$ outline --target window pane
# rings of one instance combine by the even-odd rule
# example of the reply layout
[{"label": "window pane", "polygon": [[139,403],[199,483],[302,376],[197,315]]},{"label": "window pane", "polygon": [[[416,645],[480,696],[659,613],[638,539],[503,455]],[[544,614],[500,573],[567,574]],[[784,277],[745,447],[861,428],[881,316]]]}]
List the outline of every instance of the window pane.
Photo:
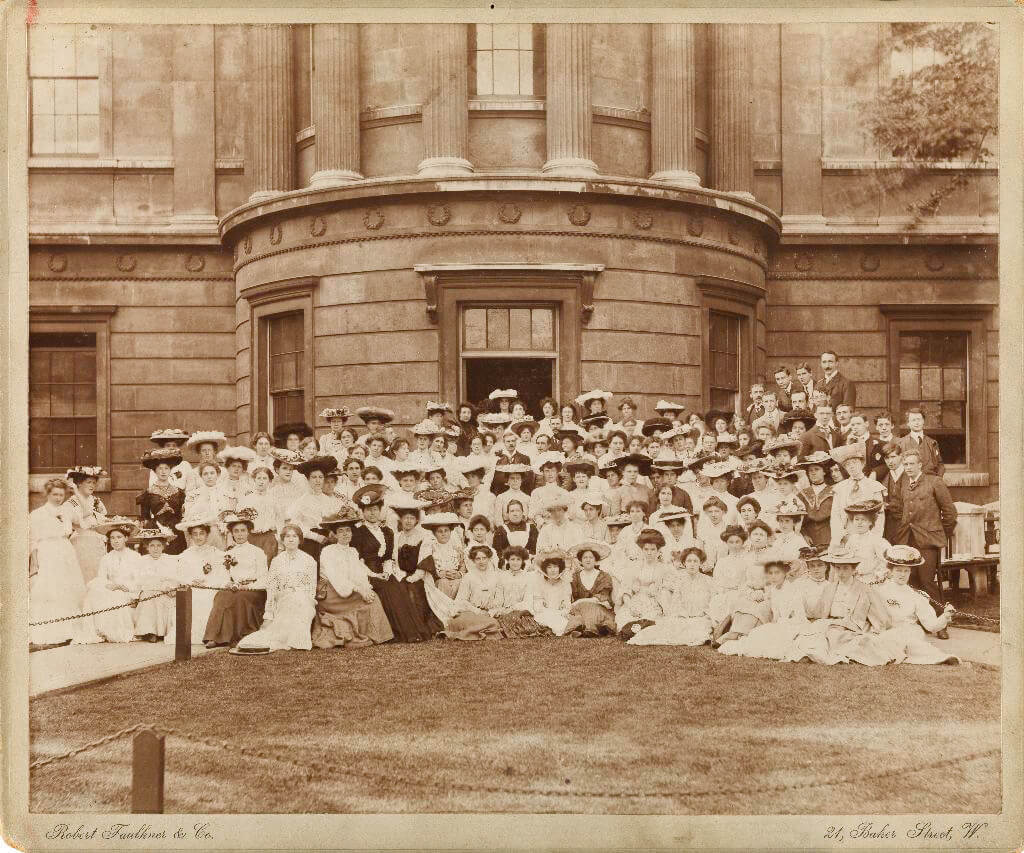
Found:
[{"label": "window pane", "polygon": [[51,458],[50,438],[48,434],[41,434],[35,431],[36,422],[30,422],[29,466],[31,471],[52,467]]},{"label": "window pane", "polygon": [[947,464],[966,464],[967,460],[966,455],[966,437],[964,433],[957,434],[935,435],[934,437],[938,444],[943,461]]},{"label": "window pane", "polygon": [[941,405],[938,401],[924,400],[919,403],[919,407],[922,411],[925,417],[925,429],[936,427],[941,421]]},{"label": "window pane", "polygon": [[50,355],[51,371],[51,380],[54,382],[62,382],[69,383],[74,381],[74,365],[75,353],[71,352],[52,352]]},{"label": "window pane", "polygon": [[715,409],[721,409],[727,411],[735,411],[735,394],[731,391],[725,389],[711,388],[710,397],[711,407]]},{"label": "window pane", "polygon": [[921,339],[919,336],[910,334],[900,334],[900,347],[901,351],[900,360],[901,366],[915,366],[920,364],[921,354]]},{"label": "window pane", "polygon": [[478,50],[489,50],[492,46],[492,25],[482,24],[476,25],[476,45]]},{"label": "window pane", "polygon": [[53,27],[53,41],[52,46],[53,70],[54,76],[72,76],[76,74],[75,25],[62,25]]},{"label": "window pane", "polygon": [[29,412],[30,418],[48,417],[50,413],[49,390],[49,386],[39,386],[30,381],[29,388]]},{"label": "window pane", "polygon": [[84,383],[74,385],[74,414],[80,416],[95,416],[96,412],[96,387],[95,383]]},{"label": "window pane", "polygon": [[52,34],[49,26],[36,24],[28,28],[29,45],[28,49],[29,54],[30,76],[53,76],[53,47]]},{"label": "window pane", "polygon": [[74,414],[74,390],[75,386],[70,384],[59,384],[50,386],[52,415],[57,416],[68,416]]},{"label": "window pane", "polygon": [[489,51],[477,51],[476,56],[476,63],[477,79],[476,91],[478,95],[489,95],[494,94],[492,53]]},{"label": "window pane", "polygon": [[519,55],[519,71],[520,75],[518,93],[522,95],[534,95],[533,80],[533,51],[521,51]]},{"label": "window pane", "polygon": [[32,154],[49,154],[54,152],[54,118],[49,115],[37,115],[33,117],[32,134]]},{"label": "window pane", "polygon": [[32,81],[32,115],[47,114],[53,114],[54,110],[54,81],[51,79],[37,79]]},{"label": "window pane", "polygon": [[960,430],[964,428],[964,408],[963,403],[957,402],[943,402],[941,405],[941,428],[954,429]]},{"label": "window pane", "polygon": [[79,383],[84,382],[91,382],[95,383],[96,377],[96,360],[94,352],[76,352],[74,355],[74,381]]},{"label": "window pane", "polygon": [[97,457],[97,444],[95,434],[89,434],[83,435],[81,434],[77,436],[75,446],[75,465],[95,465]]},{"label": "window pane", "polygon": [[52,466],[59,468],[65,468],[75,466],[75,461],[76,439],[74,435],[55,435],[52,439]]},{"label": "window pane", "polygon": [[943,399],[957,401],[966,399],[965,378],[965,371],[961,369],[951,369],[947,368],[942,371],[943,381]]},{"label": "window pane", "polygon": [[495,50],[502,49],[517,49],[519,45],[518,41],[519,25],[515,24],[502,24],[498,25],[493,25],[493,46]]},{"label": "window pane", "polygon": [[532,348],[531,318],[531,310],[527,308],[510,309],[510,349],[517,350],[528,350]]},{"label": "window pane", "polygon": [[519,76],[519,52],[514,50],[494,50],[493,55],[493,86],[495,94],[518,94]]},{"label": "window pane", "polygon": [[909,400],[919,400],[921,396],[920,379],[920,370],[916,368],[908,369],[905,368],[900,370],[900,399],[905,402]]},{"label": "window pane", "polygon": [[98,94],[98,79],[81,79],[77,80],[77,111],[79,115],[95,115],[99,113]]},{"label": "window pane", "polygon": [[49,381],[49,354],[36,350],[30,350],[30,370],[29,381],[32,385],[43,382]]},{"label": "window pane", "polygon": [[77,118],[73,115],[68,116],[56,115],[54,121],[54,153],[75,153],[77,149]]},{"label": "window pane", "polygon": [[467,308],[464,312],[464,349],[486,349],[486,310],[477,308]]},{"label": "window pane", "polygon": [[921,370],[921,397],[926,400],[940,400],[942,396],[941,377],[941,369],[937,367],[923,367]]},{"label": "window pane", "polygon": [[519,41],[518,45],[521,50],[531,50],[533,46],[532,41],[533,24],[519,24]]},{"label": "window pane", "polygon": [[507,309],[487,309],[487,349],[505,350],[509,349],[509,318]]},{"label": "window pane", "polygon": [[962,367],[966,365],[966,359],[967,355],[966,348],[967,338],[966,334],[948,335],[944,342],[944,358],[943,362],[946,367]]},{"label": "window pane", "polygon": [[80,76],[98,76],[99,72],[98,65],[97,33],[88,26],[81,25],[76,28],[76,73]]},{"label": "window pane", "polygon": [[54,113],[58,115],[75,115],[77,112],[77,81],[72,79],[58,79],[54,81]]},{"label": "window pane", "polygon": [[549,308],[534,308],[532,312],[532,336],[534,349],[551,351],[555,349],[554,336],[554,310]]},{"label": "window pane", "polygon": [[81,154],[94,154],[98,152],[99,148],[99,117],[95,115],[86,115],[78,117],[78,142],[77,151]]}]

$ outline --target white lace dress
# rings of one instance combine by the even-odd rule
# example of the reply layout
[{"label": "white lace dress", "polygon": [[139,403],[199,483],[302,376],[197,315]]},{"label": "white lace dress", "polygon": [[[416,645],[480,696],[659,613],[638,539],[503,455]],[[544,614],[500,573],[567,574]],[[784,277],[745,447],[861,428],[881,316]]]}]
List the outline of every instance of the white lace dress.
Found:
[{"label": "white lace dress", "polygon": [[242,638],[237,645],[241,649],[268,648],[272,651],[286,649],[312,649],[311,628],[316,612],[316,591],[317,563],[311,556],[300,550],[280,552],[271,563],[264,584],[254,583],[252,589],[266,588],[267,594],[264,622],[259,630]]}]

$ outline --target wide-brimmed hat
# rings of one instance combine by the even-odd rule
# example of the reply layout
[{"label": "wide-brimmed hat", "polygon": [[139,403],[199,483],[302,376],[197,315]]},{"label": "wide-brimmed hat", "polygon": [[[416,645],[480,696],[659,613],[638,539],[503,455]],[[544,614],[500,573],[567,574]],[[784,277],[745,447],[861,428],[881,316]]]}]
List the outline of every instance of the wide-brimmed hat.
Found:
[{"label": "wide-brimmed hat", "polygon": [[715,436],[716,440],[716,446],[731,445],[738,445],[738,439],[734,434],[727,432],[720,433]]},{"label": "wide-brimmed hat", "polygon": [[217,453],[217,458],[222,464],[227,465],[234,461],[238,461],[246,465],[257,458],[254,450],[248,447],[242,446],[228,446]]},{"label": "wide-brimmed hat", "polygon": [[385,408],[374,406],[365,406],[357,409],[356,414],[364,423],[368,423],[372,420],[376,420],[386,424],[395,420],[395,413],[391,410]]},{"label": "wide-brimmed hat", "polygon": [[847,545],[842,543],[831,547],[819,557],[822,561],[831,564],[856,565],[861,562],[861,557]]},{"label": "wide-brimmed hat", "polygon": [[567,424],[561,423],[552,430],[553,437],[560,441],[568,437],[582,442],[587,437],[584,431],[576,424]]},{"label": "wide-brimmed hat", "polygon": [[524,430],[530,430],[531,437],[537,432],[540,427],[540,423],[531,416],[527,416],[510,422],[508,429],[514,432],[521,439],[521,435]]},{"label": "wide-brimmed hat", "polygon": [[559,507],[568,510],[571,502],[571,499],[566,492],[565,495],[555,493],[547,498],[541,503],[540,512],[546,512]]},{"label": "wide-brimmed hat", "polygon": [[792,465],[780,466],[776,465],[765,468],[765,472],[769,478],[776,480],[789,479],[798,479],[800,471]]},{"label": "wide-brimmed hat", "polygon": [[782,449],[798,450],[800,446],[800,442],[796,439],[794,439],[785,434],[769,437],[764,443],[763,448],[764,452],[770,454]]},{"label": "wide-brimmed hat", "polygon": [[354,526],[361,522],[362,518],[355,506],[349,503],[345,503],[335,512],[324,516],[313,530],[316,534],[324,536],[334,532],[342,526]]},{"label": "wide-brimmed hat", "polygon": [[641,530],[636,539],[637,546],[642,546],[645,544],[652,543],[657,545],[661,549],[666,543],[664,536],[661,532],[653,528],[648,527]]},{"label": "wide-brimmed hat", "polygon": [[766,570],[773,565],[778,565],[782,566],[788,571],[791,567],[791,560],[781,552],[772,547],[768,547],[759,552],[755,558],[755,563],[763,566]]},{"label": "wide-brimmed hat", "polygon": [[591,551],[596,555],[598,562],[608,558],[611,552],[611,548],[606,543],[591,539],[587,539],[575,545],[571,546],[568,550],[571,555],[580,562],[582,553],[586,551]]},{"label": "wide-brimmed hat", "polygon": [[478,424],[483,426],[492,431],[494,431],[499,427],[505,426],[511,423],[511,417],[509,413],[488,412],[479,415],[477,419]]},{"label": "wide-brimmed hat", "polygon": [[540,470],[547,466],[553,465],[561,469],[565,461],[565,455],[560,451],[551,450],[540,453],[535,462],[535,467]]},{"label": "wide-brimmed hat", "polygon": [[248,507],[235,510],[224,510],[219,513],[219,521],[229,530],[235,525],[241,523],[246,524],[251,532],[254,528],[257,515],[257,510]]},{"label": "wide-brimmed hat", "polygon": [[831,466],[834,461],[830,454],[827,451],[819,450],[805,456],[794,464],[803,467],[808,467],[813,465],[817,465],[826,468]]},{"label": "wide-brimmed hat", "polygon": [[757,473],[764,473],[766,460],[757,458],[742,461],[738,466],[736,470],[738,474],[751,475]]},{"label": "wide-brimmed hat", "polygon": [[420,522],[420,526],[431,530],[440,526],[459,527],[463,527],[464,523],[462,519],[453,512],[436,512],[424,516]]},{"label": "wide-brimmed hat", "polygon": [[175,525],[175,529],[185,533],[190,529],[194,527],[204,526],[210,528],[217,524],[220,519],[215,513],[208,513],[188,515]]},{"label": "wide-brimmed hat", "polygon": [[683,507],[674,506],[666,511],[660,511],[658,518],[660,523],[665,524],[676,521],[684,522],[691,517],[691,513]]},{"label": "wide-brimmed hat", "polygon": [[352,501],[355,505],[364,510],[375,505],[382,505],[384,502],[384,496],[387,488],[381,484],[369,484],[361,487],[354,492],[352,496]]},{"label": "wide-brimmed hat", "polygon": [[519,398],[518,392],[514,389],[494,389],[488,396],[488,400],[510,399],[510,400]]},{"label": "wide-brimmed hat", "polygon": [[582,471],[592,475],[596,473],[597,467],[596,461],[581,454],[577,453],[566,458],[563,467],[572,474]]},{"label": "wide-brimmed hat", "polygon": [[925,560],[919,550],[909,545],[893,545],[885,549],[883,556],[889,566],[910,569],[925,565]]},{"label": "wide-brimmed hat", "polygon": [[216,450],[220,450],[227,445],[227,439],[223,431],[211,430],[193,432],[186,442],[186,446],[192,448],[197,448],[203,444],[213,444]]},{"label": "wide-brimmed hat", "polygon": [[628,514],[620,512],[619,514],[605,519],[605,526],[611,528],[623,528],[631,524],[632,520]]},{"label": "wide-brimmed hat", "polygon": [[687,407],[681,403],[660,399],[653,408],[657,412],[662,415],[667,412],[679,412],[681,413],[687,410]]},{"label": "wide-brimmed hat", "polygon": [[616,466],[621,469],[630,464],[636,465],[640,474],[645,475],[649,474],[651,469],[652,461],[651,457],[646,454],[640,453],[631,453],[620,456],[616,461]]},{"label": "wide-brimmed hat", "polygon": [[496,473],[509,474],[520,474],[524,475],[533,471],[530,465],[523,463],[508,463],[497,465],[495,469]]},{"label": "wide-brimmed hat", "polygon": [[692,435],[693,429],[684,424],[682,424],[662,433],[661,438],[662,442],[670,442],[677,438],[684,438]]},{"label": "wide-brimmed hat", "polygon": [[332,419],[339,418],[346,422],[351,416],[351,411],[349,407],[345,406],[331,408],[325,408],[319,413],[319,417],[323,420],[329,421]]},{"label": "wide-brimmed hat", "polygon": [[275,442],[282,447],[286,444],[288,436],[292,434],[296,435],[301,439],[313,436],[314,432],[312,428],[307,424],[303,422],[295,422],[278,425],[273,431],[273,437]]},{"label": "wide-brimmed hat", "polygon": [[587,490],[580,498],[580,507],[588,505],[599,507],[604,514],[608,507],[607,499],[600,492],[593,490]]},{"label": "wide-brimmed hat", "polygon": [[453,412],[452,406],[449,404],[444,402],[428,401],[425,406],[425,410],[428,416],[433,413],[438,412]]},{"label": "wide-brimmed hat", "polygon": [[190,433],[180,428],[162,428],[152,432],[150,436],[150,441],[157,443],[164,441],[171,440],[182,442],[186,442],[190,438]]},{"label": "wide-brimmed hat", "polygon": [[550,577],[544,570],[545,564],[552,561],[558,561],[562,563],[562,568],[559,572],[558,578],[571,569],[571,559],[570,554],[561,548],[554,547],[544,550],[538,551],[534,558],[534,562],[540,572],[546,576]]},{"label": "wide-brimmed hat", "polygon": [[593,414],[581,418],[580,422],[581,426],[588,430],[589,430],[591,426],[595,426],[602,428],[608,425],[611,421],[610,417],[605,414]]},{"label": "wide-brimmed hat", "polygon": [[862,462],[866,460],[866,444],[862,441],[857,441],[852,443],[833,448],[830,452],[831,458],[836,462],[842,465],[851,459],[859,458]]},{"label": "wide-brimmed hat", "polygon": [[591,401],[596,400],[601,400],[606,402],[612,398],[612,393],[600,389],[596,389],[580,395],[575,398],[576,405],[584,406]]},{"label": "wide-brimmed hat", "polygon": [[652,461],[652,470],[666,472],[681,472],[687,469],[687,463],[683,460],[670,456],[659,456]]},{"label": "wide-brimmed hat", "polygon": [[860,514],[875,515],[884,508],[884,501],[879,498],[869,498],[847,504],[844,508],[847,514]]},{"label": "wide-brimmed hat", "polygon": [[694,458],[685,466],[696,473],[703,468],[706,464],[713,463],[720,461],[718,456],[715,454],[702,453]]},{"label": "wide-brimmed hat", "polygon": [[790,431],[793,424],[797,422],[802,422],[807,429],[811,429],[816,423],[816,418],[810,411],[802,410],[794,410],[785,415],[780,422],[780,427]]},{"label": "wide-brimmed hat", "polygon": [[387,506],[399,515],[406,512],[411,512],[422,513],[424,509],[430,506],[430,502],[409,494],[403,491],[389,493],[386,502]]},{"label": "wide-brimmed hat", "polygon": [[746,529],[740,525],[728,525],[720,535],[720,539],[725,542],[732,536],[739,536],[744,542],[748,537]]},{"label": "wide-brimmed hat", "polygon": [[106,536],[111,532],[118,530],[123,533],[126,537],[131,538],[139,529],[139,522],[135,519],[118,515],[106,519],[106,520],[95,525],[92,529],[101,535]]},{"label": "wide-brimmed hat", "polygon": [[806,545],[800,547],[798,551],[799,560],[819,560],[828,549],[828,545]]},{"label": "wide-brimmed hat", "polygon": [[390,473],[397,478],[410,473],[420,476],[424,473],[423,468],[410,456],[403,460],[395,460],[390,467]]},{"label": "wide-brimmed hat", "polygon": [[302,474],[308,477],[313,471],[320,470],[325,476],[330,472],[336,469],[337,463],[337,459],[332,455],[316,455],[310,459],[300,462],[296,467]]},{"label": "wide-brimmed hat", "polygon": [[442,429],[431,420],[426,419],[419,422],[410,428],[410,433],[415,436],[426,436],[431,437],[439,435],[443,433]]},{"label": "wide-brimmed hat", "polygon": [[141,466],[154,470],[159,464],[167,464],[172,468],[182,462],[182,455],[179,450],[167,448],[158,449],[146,451],[143,455],[141,461]]},{"label": "wide-brimmed hat", "polygon": [[129,544],[142,544],[157,540],[167,543],[175,538],[175,532],[158,525],[138,528],[135,532],[128,540]]},{"label": "wide-brimmed hat", "polygon": [[720,477],[730,477],[737,468],[737,461],[734,459],[719,461],[711,461],[703,465],[700,470],[701,475],[709,479],[714,479]]},{"label": "wide-brimmed hat", "polygon": [[76,466],[66,470],[65,479],[68,479],[77,484],[87,479],[98,479],[108,476],[108,472],[100,466]]},{"label": "wide-brimmed hat", "polygon": [[773,514],[777,517],[801,517],[806,516],[807,512],[803,504],[795,501],[786,501],[779,504],[774,510]]},{"label": "wide-brimmed hat", "polygon": [[466,456],[462,457],[455,457],[458,471],[464,475],[476,471],[486,472],[487,468],[487,462],[479,460],[479,457]]},{"label": "wide-brimmed hat", "polygon": [[273,464],[275,468],[279,468],[282,464],[286,464],[296,469],[303,461],[302,457],[298,452],[288,450],[284,448],[271,448],[269,453],[273,460]]},{"label": "wide-brimmed hat", "polygon": [[640,430],[644,436],[651,437],[656,431],[666,432],[672,429],[673,425],[672,421],[664,417],[656,417],[645,420]]}]

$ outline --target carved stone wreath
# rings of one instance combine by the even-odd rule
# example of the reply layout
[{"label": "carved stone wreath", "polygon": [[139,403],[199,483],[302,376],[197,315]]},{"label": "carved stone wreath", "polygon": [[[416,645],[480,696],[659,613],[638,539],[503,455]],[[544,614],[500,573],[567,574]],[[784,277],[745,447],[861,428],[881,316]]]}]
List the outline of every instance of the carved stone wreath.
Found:
[{"label": "carved stone wreath", "polygon": [[251,235],[247,234],[244,239],[243,244],[243,248],[246,254],[251,254],[252,248],[252,239]]},{"label": "carved stone wreath", "polygon": [[137,267],[137,261],[134,255],[128,254],[122,254],[117,257],[116,264],[118,270],[122,272],[131,272]]},{"label": "carved stone wreath", "polygon": [[879,269],[880,265],[880,259],[878,255],[873,253],[865,253],[861,255],[860,263],[860,267],[863,272],[873,272]]},{"label": "carved stone wreath", "polygon": [[733,245],[739,245],[740,241],[740,237],[738,233],[734,230],[730,229],[727,234],[727,238],[729,243]]},{"label": "carved stone wreath", "polygon": [[451,212],[447,205],[443,204],[429,204],[426,211],[428,221],[435,226],[442,226],[447,224],[451,218]]},{"label": "carved stone wreath", "polygon": [[363,221],[364,227],[370,230],[377,230],[384,224],[385,218],[380,209],[376,208],[364,212]]},{"label": "carved stone wreath", "polygon": [[653,214],[649,211],[645,210],[633,211],[632,218],[632,222],[637,229],[644,230],[648,230],[652,227],[654,219]]},{"label": "carved stone wreath", "polygon": [[703,220],[699,217],[692,216],[687,218],[687,231],[691,236],[698,237],[702,235],[704,230],[704,225]]},{"label": "carved stone wreath", "polygon": [[813,266],[814,261],[813,256],[808,253],[800,253],[795,256],[794,262],[794,266],[796,270],[803,272],[809,271]]},{"label": "carved stone wreath", "polygon": [[186,269],[191,272],[198,272],[202,271],[205,265],[205,260],[203,256],[198,254],[191,254],[186,257],[185,264]]},{"label": "carved stone wreath", "polygon": [[63,253],[55,253],[48,256],[47,266],[50,271],[59,273],[65,271],[67,267],[67,256]]},{"label": "carved stone wreath", "polygon": [[269,240],[272,245],[278,245],[282,239],[282,230],[280,226],[275,224],[270,231]]},{"label": "carved stone wreath", "polygon": [[943,258],[934,254],[929,254],[925,260],[925,265],[927,269],[933,272],[941,271],[945,267],[945,262]]},{"label": "carved stone wreath", "polygon": [[578,226],[584,226],[588,224],[591,218],[591,212],[588,206],[584,204],[576,204],[569,207],[567,211],[568,218],[571,224]]},{"label": "carved stone wreath", "polygon": [[520,219],[522,214],[522,210],[517,204],[510,202],[506,202],[501,205],[498,210],[498,217],[500,221],[509,224],[516,224]]},{"label": "carved stone wreath", "polygon": [[320,237],[325,234],[327,227],[326,219],[322,216],[314,216],[311,220],[309,229],[312,236]]}]

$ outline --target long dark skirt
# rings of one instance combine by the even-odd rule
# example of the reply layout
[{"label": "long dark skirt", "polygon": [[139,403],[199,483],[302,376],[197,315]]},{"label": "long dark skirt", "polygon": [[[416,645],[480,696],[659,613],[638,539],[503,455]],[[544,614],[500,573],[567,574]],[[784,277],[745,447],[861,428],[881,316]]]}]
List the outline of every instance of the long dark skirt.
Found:
[{"label": "long dark skirt", "polygon": [[429,640],[444,627],[429,608],[422,580],[411,583],[390,577],[385,580],[377,578],[370,578],[370,583],[378,596],[390,623],[396,639],[401,642],[419,642]]},{"label": "long dark skirt", "polygon": [[579,630],[585,636],[615,635],[617,632],[615,619],[612,611],[594,602],[586,601],[572,604],[569,612],[567,626],[565,632],[566,634]]},{"label": "long dark skirt", "polygon": [[267,593],[263,590],[246,590],[219,590],[215,596],[203,638],[204,642],[228,643],[233,645],[243,637],[259,629],[263,621]]},{"label": "long dark skirt", "polygon": [[519,638],[545,636],[553,636],[552,630],[548,627],[539,623],[528,610],[518,610],[500,614],[495,617],[502,630],[503,635],[507,638]]},{"label": "long dark skirt", "polygon": [[268,566],[275,556],[277,556],[279,549],[279,544],[275,534],[271,531],[257,533],[251,533],[248,539],[249,543],[263,550],[267,557]]},{"label": "long dark skirt", "polygon": [[313,646],[319,648],[362,648],[375,644],[383,643],[393,639],[393,632],[379,600],[367,602],[357,593],[342,598],[328,581],[325,597],[317,602],[317,616],[313,624],[312,637]]}]

